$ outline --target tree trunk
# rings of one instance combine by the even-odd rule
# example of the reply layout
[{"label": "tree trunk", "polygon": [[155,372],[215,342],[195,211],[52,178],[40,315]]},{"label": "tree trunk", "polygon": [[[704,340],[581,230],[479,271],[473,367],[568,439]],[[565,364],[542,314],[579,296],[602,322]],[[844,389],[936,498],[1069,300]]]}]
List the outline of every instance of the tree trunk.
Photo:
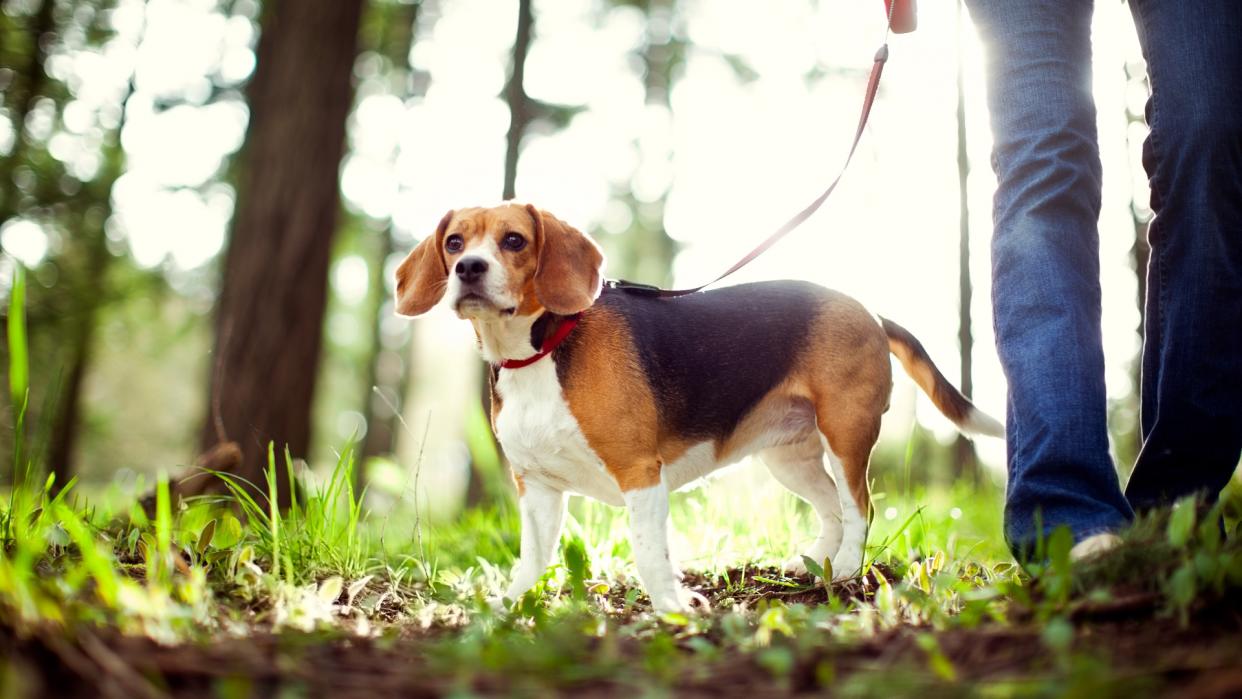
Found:
[{"label": "tree trunk", "polygon": [[[338,173],[344,146],[346,118],[352,103],[351,76],[364,0],[276,0],[266,5],[257,54],[257,67],[248,89],[250,117],[242,164],[238,206],[225,262],[215,325],[216,336],[209,413],[217,413],[224,430],[221,436],[211,415],[202,432],[204,452],[229,438],[239,443],[243,456],[236,474],[262,487],[269,443],[274,441],[278,455],[287,447],[296,457],[307,454],[311,436],[311,415],[327,292],[328,269],[339,204]],[[289,501],[284,467],[278,468],[281,505]]]},{"label": "tree trunk", "polygon": [[[385,266],[386,260],[395,250],[390,227],[377,242],[377,254],[371,265],[372,305],[368,315],[372,320],[372,354],[370,358],[364,400],[364,417],[367,430],[355,475],[356,490],[360,493],[365,483],[365,465],[368,458],[392,453],[396,435],[397,418],[401,397],[406,395],[406,382],[411,373],[409,367],[393,376],[393,372],[383,370],[384,362],[400,361],[393,349],[384,347],[382,327],[379,317],[387,300]],[[405,357],[412,357],[412,352],[403,352]],[[392,397],[381,397],[381,392]]]},{"label": "tree trunk", "polygon": [[[385,347],[381,315],[392,297],[388,290],[386,266],[389,257],[396,251],[391,220],[374,241],[374,257],[369,264],[370,272],[368,315],[372,330],[368,368],[362,401],[366,433],[354,474],[356,492],[363,492],[367,479],[367,462],[372,457],[392,454],[394,447],[400,405],[410,374],[409,368],[392,372],[392,364],[401,362],[401,357],[412,358],[408,342],[402,344],[407,350],[399,355],[396,348]],[[414,87],[409,59],[417,31],[421,4],[390,5],[376,4],[370,6],[362,24],[369,27],[381,21],[382,31],[373,37],[363,50],[373,50],[390,60],[394,77],[401,76],[400,83],[408,87],[397,94],[404,100],[424,93]],[[407,324],[407,333],[412,332],[412,324]],[[365,30],[361,42],[367,43]]]},{"label": "tree trunk", "polygon": [[506,137],[506,151],[502,199],[508,200],[516,197],[515,188],[516,176],[521,144],[533,116],[529,98],[524,89],[524,77],[525,65],[532,38],[533,20],[531,0],[519,0],[519,6],[510,77],[505,87],[505,98],[510,112],[511,120]]},{"label": "tree trunk", "polygon": [[[1147,275],[1151,250],[1148,238],[1148,230],[1152,213],[1146,209],[1148,205],[1133,195],[1130,207],[1134,231],[1134,242],[1130,250],[1131,259],[1136,276],[1137,288],[1136,301],[1139,314],[1139,321],[1136,331],[1139,339],[1138,350],[1131,366],[1130,377],[1133,388],[1130,401],[1137,416],[1141,405],[1143,344],[1145,340],[1147,284]],[[1121,462],[1131,466],[1142,448],[1142,426],[1136,422],[1123,428],[1128,430],[1127,444],[1129,453],[1121,456]],[[1148,88],[1146,70],[1128,65],[1126,71],[1127,84],[1135,82]],[[1127,110],[1127,125],[1147,123],[1142,107],[1136,110]]]},{"label": "tree trunk", "polygon": [[30,111],[37,99],[42,96],[44,86],[48,79],[45,63],[48,56],[48,47],[53,45],[52,38],[57,31],[54,0],[43,0],[36,15],[30,31],[31,51],[24,75],[18,76],[7,90],[9,98],[7,106],[11,114],[14,141],[8,155],[0,161],[0,226],[19,213],[18,206],[19,191],[13,180],[13,175],[25,156],[26,139],[25,124]]},{"label": "tree trunk", "polygon": [[[74,455],[82,413],[82,391],[90,366],[99,314],[107,296],[108,270],[114,258],[107,248],[107,235],[102,222],[108,220],[112,213],[112,189],[123,171],[126,159],[121,137],[128,121],[130,101],[136,89],[135,80],[137,65],[135,60],[130,70],[121,104],[121,115],[106,147],[105,167],[98,180],[106,190],[100,198],[106,214],[100,217],[98,225],[87,226],[85,215],[79,219],[83,227],[80,244],[85,247],[83,269],[74,283],[79,290],[81,320],[74,329],[70,370],[61,392],[49,442],[47,463],[55,478],[55,490],[61,489],[75,472]],[[144,9],[141,31],[133,48],[136,56],[145,38],[147,21]]]},{"label": "tree trunk", "polygon": [[[0,160],[0,226],[19,214],[19,201],[21,193],[13,177],[25,157],[26,141],[26,120],[35,102],[42,93],[48,76],[45,65],[51,41],[57,30],[53,0],[43,0],[29,30],[31,46],[25,70],[13,76],[12,83],[0,93],[0,108],[8,109],[15,138],[8,154]],[[25,469],[16,456],[10,465],[11,471],[6,474],[8,483],[18,485]],[[24,442],[26,434],[16,434],[15,444],[20,445]],[[14,416],[21,409],[16,403],[11,406]]]},{"label": "tree trunk", "polygon": [[[960,391],[968,398],[973,397],[973,368],[972,364],[973,338],[971,313],[972,287],[970,272],[970,257],[968,189],[968,180],[970,168],[968,156],[963,74],[961,50],[961,0],[956,0],[956,19],[958,55],[956,78],[957,96],[956,114],[957,132],[957,163],[959,190],[959,330],[958,334],[960,354]],[[959,434],[955,444],[955,462],[958,477],[973,480],[978,477],[978,461],[972,442]]]},{"label": "tree trunk", "polygon": [[[98,296],[85,296],[82,302],[80,322],[73,329],[69,372],[60,394],[48,446],[48,467],[55,476],[54,487],[57,492],[69,481],[75,471],[74,453],[81,421],[82,403],[82,391],[89,368],[95,339],[95,332],[102,303]],[[106,246],[106,235],[101,225],[97,230],[87,232],[89,245],[83,279],[77,283],[88,285],[98,293],[106,287],[107,270],[112,258]],[[123,118],[117,130],[117,148],[119,148],[119,135],[124,123]],[[117,172],[111,172],[111,180],[115,181]]]},{"label": "tree trunk", "polygon": [[[508,200],[516,198],[516,176],[522,142],[535,115],[531,101],[524,89],[525,64],[532,40],[534,19],[531,0],[519,0],[516,32],[513,46],[509,78],[504,89],[504,96],[510,115],[510,124],[506,136],[506,146],[502,200]],[[483,503],[489,491],[485,480],[488,476],[472,456],[468,477],[465,501],[466,507],[474,507]],[[484,414],[490,416],[491,405],[490,378],[490,367],[483,362],[478,373],[480,393]],[[496,443],[495,435],[489,432],[490,438]],[[497,454],[501,451],[497,443]]]},{"label": "tree trunk", "polygon": [[[673,282],[672,267],[680,245],[666,232],[664,219],[669,193],[667,189],[652,201],[639,201],[627,187],[617,197],[626,204],[633,216],[633,224],[624,235],[626,239],[619,252],[610,259],[610,269],[613,275],[659,286],[670,286]],[[656,116],[663,128],[672,129],[671,91],[677,74],[685,62],[685,44],[675,30],[678,19],[675,0],[646,0],[639,4],[646,17],[647,31],[638,53],[643,69],[644,104],[658,108]],[[636,144],[640,160],[673,159],[672,151],[652,147],[640,137]]]}]

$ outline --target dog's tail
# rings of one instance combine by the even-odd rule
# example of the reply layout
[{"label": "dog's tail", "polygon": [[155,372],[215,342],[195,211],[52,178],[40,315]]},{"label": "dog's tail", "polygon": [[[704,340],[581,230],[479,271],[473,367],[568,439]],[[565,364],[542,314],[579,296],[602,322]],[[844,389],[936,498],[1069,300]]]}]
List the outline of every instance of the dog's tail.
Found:
[{"label": "dog's tail", "polygon": [[1004,427],[995,419],[980,410],[954,386],[947,380],[935,365],[920,342],[908,330],[887,319],[879,318],[889,341],[890,352],[895,355],[910,376],[930,398],[935,406],[964,433],[1004,437]]}]

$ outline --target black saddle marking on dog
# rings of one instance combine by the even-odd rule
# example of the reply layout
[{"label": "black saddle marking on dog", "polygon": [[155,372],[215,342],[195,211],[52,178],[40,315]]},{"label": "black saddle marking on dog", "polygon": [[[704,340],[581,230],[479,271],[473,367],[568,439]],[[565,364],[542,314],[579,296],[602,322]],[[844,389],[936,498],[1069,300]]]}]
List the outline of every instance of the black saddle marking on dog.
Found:
[{"label": "black saddle marking on dog", "polygon": [[[746,284],[671,298],[662,298],[605,288],[595,305],[614,311],[628,323],[638,356],[652,388],[666,430],[694,439],[716,439],[726,437],[769,391],[788,375],[797,356],[803,351],[811,324],[829,293],[826,289],[807,282],[781,281]],[[573,345],[567,342],[565,362],[558,359],[558,374],[572,362]]]}]

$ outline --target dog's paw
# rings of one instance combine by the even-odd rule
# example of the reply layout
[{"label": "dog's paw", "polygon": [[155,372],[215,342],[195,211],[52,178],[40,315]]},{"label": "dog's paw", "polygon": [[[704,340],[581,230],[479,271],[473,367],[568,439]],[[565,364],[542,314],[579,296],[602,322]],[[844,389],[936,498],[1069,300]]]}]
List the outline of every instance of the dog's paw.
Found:
[{"label": "dog's paw", "polygon": [[655,611],[661,613],[678,613],[682,614],[707,613],[711,608],[711,603],[705,596],[682,586],[677,586],[677,588],[666,593],[652,596],[652,605]]},{"label": "dog's paw", "polygon": [[808,570],[805,563],[800,555],[788,559],[781,564],[780,568],[783,573],[790,576],[800,576],[806,574]]},{"label": "dog's paw", "polygon": [[695,591],[682,587],[679,593],[679,597],[684,607],[688,611],[704,614],[710,612],[711,608],[711,603],[707,597]]},{"label": "dog's paw", "polygon": [[833,582],[850,579],[858,575],[861,570],[863,556],[861,550],[853,551],[843,550],[832,560]]}]

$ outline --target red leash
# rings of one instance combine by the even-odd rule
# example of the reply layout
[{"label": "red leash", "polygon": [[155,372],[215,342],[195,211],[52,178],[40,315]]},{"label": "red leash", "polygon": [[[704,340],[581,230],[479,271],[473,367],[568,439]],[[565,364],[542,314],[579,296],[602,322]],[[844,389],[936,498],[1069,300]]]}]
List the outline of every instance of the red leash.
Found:
[{"label": "red leash", "polygon": [[697,287],[673,290],[622,280],[609,280],[605,282],[606,286],[640,294],[661,297],[679,297],[697,292],[731,275],[754,260],[803,223],[816,212],[834,191],[849,165],[860,141],[872,109],[885,63],[889,54],[887,40],[887,31],[907,32],[913,30],[915,25],[914,0],[885,0],[888,21],[885,42],[876,53],[868,81],[859,120],[849,152],[839,172],[825,190],[808,205],[772,233],[752,250],[717,277]]}]

